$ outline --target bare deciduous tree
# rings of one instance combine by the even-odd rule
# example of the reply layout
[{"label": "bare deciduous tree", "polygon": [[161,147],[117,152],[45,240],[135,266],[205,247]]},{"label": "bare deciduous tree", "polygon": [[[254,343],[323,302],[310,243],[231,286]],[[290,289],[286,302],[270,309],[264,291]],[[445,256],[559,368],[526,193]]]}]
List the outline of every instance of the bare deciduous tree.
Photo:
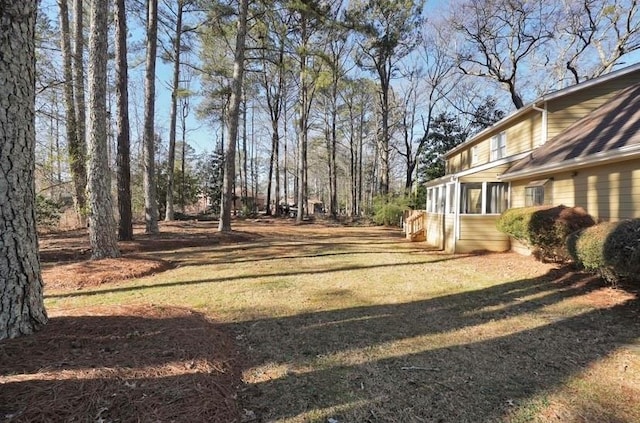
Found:
[{"label": "bare deciduous tree", "polygon": [[548,25],[554,12],[550,5],[541,0],[514,0],[506,2],[497,0],[488,0],[484,2],[477,2],[473,0],[464,0],[457,4],[450,18],[451,28],[461,35],[463,42],[458,51],[458,66],[463,73],[492,79],[507,89],[515,108],[521,108],[524,104],[521,88],[518,83],[520,77],[527,71],[526,64],[538,47],[553,37],[553,25]]},{"label": "bare deciduous tree", "polygon": [[561,17],[558,28],[560,33],[559,41],[560,57],[562,64],[571,74],[574,83],[578,83],[582,80],[599,76],[612,70],[622,57],[640,49],[640,18],[638,14],[638,0],[618,0],[607,2],[599,0],[568,0],[565,4],[565,10]]}]

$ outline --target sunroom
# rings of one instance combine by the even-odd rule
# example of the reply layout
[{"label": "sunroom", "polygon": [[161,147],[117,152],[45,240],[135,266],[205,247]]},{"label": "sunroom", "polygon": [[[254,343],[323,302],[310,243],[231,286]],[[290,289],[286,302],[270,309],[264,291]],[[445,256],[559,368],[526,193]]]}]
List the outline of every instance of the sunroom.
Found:
[{"label": "sunroom", "polygon": [[463,177],[452,175],[432,181],[427,184],[426,220],[425,225],[427,243],[449,253],[466,253],[476,251],[507,251],[510,247],[509,238],[496,229],[495,223],[500,214],[509,207],[510,189],[509,184],[497,181],[480,181],[478,175],[470,175]]}]

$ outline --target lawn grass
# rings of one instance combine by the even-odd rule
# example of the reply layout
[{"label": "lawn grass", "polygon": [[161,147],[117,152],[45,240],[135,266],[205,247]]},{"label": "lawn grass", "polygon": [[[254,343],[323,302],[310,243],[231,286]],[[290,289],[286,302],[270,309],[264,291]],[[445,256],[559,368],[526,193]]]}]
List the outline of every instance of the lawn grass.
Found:
[{"label": "lawn grass", "polygon": [[261,237],[248,242],[174,249],[154,253],[155,258],[172,260],[178,267],[154,276],[77,291],[45,291],[48,310],[59,316],[85,307],[146,304],[187,307],[200,311],[232,332],[243,354],[241,406],[262,421],[301,422],[326,422],[330,417],[340,422],[552,422],[640,422],[640,369],[638,303],[636,295],[607,288],[597,279],[511,254],[452,256],[428,250],[424,244],[405,242],[394,229],[333,227],[246,222],[235,226],[242,231],[259,233]]}]

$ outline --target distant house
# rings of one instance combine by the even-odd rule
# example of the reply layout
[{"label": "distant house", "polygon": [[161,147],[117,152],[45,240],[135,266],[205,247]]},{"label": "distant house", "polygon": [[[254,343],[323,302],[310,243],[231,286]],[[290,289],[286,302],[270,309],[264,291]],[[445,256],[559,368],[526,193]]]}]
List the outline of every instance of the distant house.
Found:
[{"label": "distant house", "polygon": [[508,208],[547,204],[581,206],[598,220],[614,220],[640,216],[640,63],[543,96],[513,113],[446,153],[446,176],[427,183],[427,209],[425,225],[427,242],[449,252],[468,252],[477,250],[504,251],[510,248],[510,239],[495,228],[497,217]]}]

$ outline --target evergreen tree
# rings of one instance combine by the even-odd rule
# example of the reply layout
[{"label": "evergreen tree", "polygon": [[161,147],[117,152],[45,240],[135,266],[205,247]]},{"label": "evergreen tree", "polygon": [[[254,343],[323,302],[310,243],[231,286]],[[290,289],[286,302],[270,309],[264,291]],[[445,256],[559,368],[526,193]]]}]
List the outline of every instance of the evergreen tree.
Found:
[{"label": "evergreen tree", "polygon": [[224,155],[220,143],[214,151],[206,155],[201,161],[198,166],[199,172],[198,176],[201,184],[202,193],[208,200],[214,214],[220,214],[220,205],[222,190],[223,168]]},{"label": "evergreen tree", "polygon": [[445,175],[445,169],[444,154],[461,143],[466,139],[467,134],[462,127],[457,117],[447,113],[441,113],[433,119],[431,131],[428,135],[427,140],[427,144],[423,154],[420,158],[420,163],[418,173],[418,177],[421,182],[424,182],[438,178]]}]

